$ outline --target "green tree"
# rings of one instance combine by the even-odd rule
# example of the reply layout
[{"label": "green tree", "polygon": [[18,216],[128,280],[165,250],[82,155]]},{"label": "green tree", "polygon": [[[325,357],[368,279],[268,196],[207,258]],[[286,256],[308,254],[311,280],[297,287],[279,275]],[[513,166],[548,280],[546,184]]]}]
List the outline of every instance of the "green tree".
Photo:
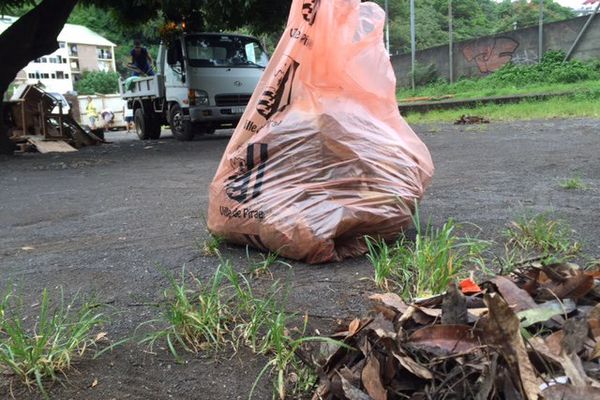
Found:
[{"label": "green tree", "polygon": [[119,74],[115,72],[91,71],[84,71],[80,80],[75,83],[75,90],[82,95],[91,95],[96,93],[103,94],[113,94],[119,92],[118,84]]},{"label": "green tree", "polygon": [[[107,0],[0,0],[0,14],[8,14],[15,10],[26,11],[15,23],[0,35],[0,93],[4,94],[17,73],[32,60],[55,51],[58,47],[57,37],[73,11],[78,4],[96,7],[107,12],[111,18],[101,21],[107,30],[120,26],[132,30],[159,16],[159,9],[166,20],[177,22],[185,20],[189,26],[199,30],[210,29],[234,29],[245,26],[255,31],[269,32],[279,29],[289,10],[290,3],[285,1],[267,0],[139,0],[133,1]],[[0,118],[0,153],[12,153],[13,146],[3,125],[4,118]],[[3,115],[3,108],[0,102],[0,115]]]}]

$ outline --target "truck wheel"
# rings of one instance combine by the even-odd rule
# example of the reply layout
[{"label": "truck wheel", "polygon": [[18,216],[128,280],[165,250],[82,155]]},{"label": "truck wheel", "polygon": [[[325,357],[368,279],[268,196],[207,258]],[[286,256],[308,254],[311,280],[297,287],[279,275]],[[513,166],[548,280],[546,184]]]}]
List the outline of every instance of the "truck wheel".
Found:
[{"label": "truck wheel", "polygon": [[141,107],[135,110],[134,118],[136,134],[137,134],[140,140],[147,140],[151,139],[152,127],[152,123],[153,121],[148,118]]},{"label": "truck wheel", "polygon": [[189,141],[193,139],[194,135],[192,124],[190,121],[186,121],[183,117],[183,113],[179,105],[176,104],[171,107],[170,114],[170,125],[172,133],[175,138],[180,141]]},{"label": "truck wheel", "polygon": [[152,140],[156,140],[160,139],[162,126],[161,121],[157,118],[152,118],[152,122],[148,125],[150,126],[149,130],[150,135],[149,139]]}]

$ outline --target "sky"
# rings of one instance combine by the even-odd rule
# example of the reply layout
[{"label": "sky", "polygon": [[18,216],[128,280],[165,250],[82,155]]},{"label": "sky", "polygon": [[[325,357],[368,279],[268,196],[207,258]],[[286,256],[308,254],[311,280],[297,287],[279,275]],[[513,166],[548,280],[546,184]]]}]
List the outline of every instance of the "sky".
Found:
[{"label": "sky", "polygon": [[585,0],[554,0],[557,2],[564,6],[565,6],[578,9],[580,8]]},{"label": "sky", "polygon": [[[582,6],[585,0],[556,0],[554,1],[564,6],[573,8],[577,9],[580,9]],[[496,0],[498,1],[500,0]]]}]

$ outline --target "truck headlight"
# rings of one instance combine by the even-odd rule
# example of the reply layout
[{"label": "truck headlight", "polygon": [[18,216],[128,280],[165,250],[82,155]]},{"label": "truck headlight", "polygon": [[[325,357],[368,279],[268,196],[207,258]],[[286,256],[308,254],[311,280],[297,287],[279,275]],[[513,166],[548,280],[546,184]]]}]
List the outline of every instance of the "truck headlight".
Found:
[{"label": "truck headlight", "polygon": [[189,90],[188,94],[189,104],[192,105],[209,105],[209,96],[207,92],[202,90]]}]

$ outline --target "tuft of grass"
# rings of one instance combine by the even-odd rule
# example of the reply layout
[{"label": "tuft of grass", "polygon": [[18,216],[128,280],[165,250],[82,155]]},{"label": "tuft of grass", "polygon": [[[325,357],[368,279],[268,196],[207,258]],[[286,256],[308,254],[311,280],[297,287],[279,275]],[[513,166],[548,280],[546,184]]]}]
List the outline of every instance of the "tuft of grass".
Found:
[{"label": "tuft of grass", "polygon": [[396,249],[391,247],[383,240],[377,240],[370,237],[365,237],[365,241],[368,249],[367,258],[374,268],[374,279],[376,286],[387,291],[390,291],[390,281],[393,280],[398,268],[398,255]]},{"label": "tuft of grass", "polygon": [[153,346],[159,340],[166,340],[170,352],[180,361],[176,347],[181,346],[187,351],[194,353],[212,350],[216,353],[225,351],[228,347],[235,352],[242,346],[248,346],[254,353],[266,356],[268,361],[258,376],[250,392],[250,399],[260,379],[268,373],[274,375],[274,392],[279,399],[301,397],[313,388],[316,381],[316,375],[298,356],[304,343],[315,341],[333,341],[327,338],[305,336],[308,320],[306,315],[302,329],[290,328],[292,321],[298,318],[297,314],[286,312],[280,282],[274,282],[265,295],[260,296],[255,293],[249,280],[242,274],[235,271],[229,261],[223,260],[212,278],[205,285],[192,276],[193,286],[185,284],[185,270],[178,279],[168,275],[170,286],[164,293],[165,303],[161,319],[146,322],[142,325],[159,323],[165,324],[166,328],[151,333],[139,342]]},{"label": "tuft of grass", "polygon": [[262,253],[260,253],[261,260],[255,261],[251,259],[249,252],[249,247],[246,247],[246,257],[250,264],[248,272],[254,277],[258,278],[262,276],[268,275],[273,278],[271,271],[271,269],[274,265],[279,264],[292,268],[290,264],[286,262],[279,259],[279,254],[276,252],[269,252],[266,256]]},{"label": "tuft of grass", "polygon": [[584,183],[580,177],[574,177],[576,178],[571,178],[561,181],[560,185],[563,189],[572,190],[585,190],[589,187]]},{"label": "tuft of grass", "polygon": [[440,228],[435,228],[429,225],[423,227],[420,220],[419,212],[417,206],[413,222],[417,232],[414,241],[409,240],[403,234],[395,244],[391,246],[382,241],[376,241],[370,238],[365,238],[368,250],[367,257],[375,269],[375,282],[382,289],[389,290],[390,286],[397,287],[402,297],[409,301],[415,298],[444,292],[450,282],[467,275],[467,271],[471,267],[483,268],[483,253],[489,246],[488,242],[466,236],[457,236],[456,231],[459,226],[453,220],[449,220]]},{"label": "tuft of grass", "polygon": [[199,245],[202,254],[206,256],[220,256],[220,251],[221,247],[225,241],[224,237],[210,233],[209,232],[209,237]]},{"label": "tuft of grass", "polygon": [[403,236],[397,245],[400,271],[397,275],[403,297],[407,299],[442,293],[447,289],[448,284],[459,278],[466,277],[470,268],[483,266],[482,254],[490,246],[487,242],[466,236],[457,236],[456,231],[460,226],[450,219],[440,229],[429,225],[424,228],[421,224],[417,209],[413,222],[417,231],[415,242],[410,242]]},{"label": "tuft of grass", "polygon": [[27,386],[36,386],[45,398],[49,398],[44,383],[57,381],[61,375],[66,376],[75,358],[83,356],[87,349],[97,343],[92,333],[95,328],[104,322],[102,313],[96,312],[96,306],[88,303],[76,308],[73,302],[65,305],[63,293],[58,304],[50,300],[47,290],[44,289],[39,307],[39,314],[33,326],[28,328],[23,324],[26,320],[22,303],[14,293],[4,294],[0,304],[0,374],[8,373],[17,377]]},{"label": "tuft of grass", "polygon": [[534,252],[543,256],[553,256],[558,257],[576,255],[581,249],[581,245],[573,239],[571,229],[565,222],[556,220],[549,219],[546,214],[539,214],[533,217],[522,217],[512,222],[508,228],[504,231],[504,235],[508,240],[508,244],[521,250],[527,252]]},{"label": "tuft of grass", "polygon": [[179,360],[176,344],[191,352],[198,352],[211,349],[217,351],[223,348],[227,343],[228,326],[233,320],[228,304],[222,300],[221,285],[223,278],[223,274],[220,266],[208,284],[203,284],[197,278],[190,276],[195,285],[195,290],[190,289],[186,281],[184,268],[178,281],[173,275],[167,275],[170,286],[162,293],[165,301],[160,319],[145,322],[143,325],[158,323],[167,324],[166,328],[153,332],[141,340],[139,344],[148,344],[152,348],[157,341],[162,339],[166,340],[169,349],[175,358]]}]

